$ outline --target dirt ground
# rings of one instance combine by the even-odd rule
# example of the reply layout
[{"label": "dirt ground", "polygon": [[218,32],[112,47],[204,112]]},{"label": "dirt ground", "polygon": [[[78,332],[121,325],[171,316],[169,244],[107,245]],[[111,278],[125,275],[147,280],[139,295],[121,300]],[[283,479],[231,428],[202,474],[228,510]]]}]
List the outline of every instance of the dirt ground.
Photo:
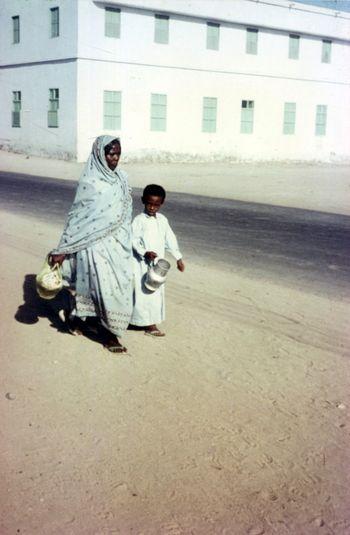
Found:
[{"label": "dirt ground", "polygon": [[60,230],[25,217],[4,212],[0,213],[2,233],[1,244],[1,335],[2,355],[0,363],[1,456],[2,460],[0,535],[105,535],[109,534],[166,535],[320,535],[346,535],[350,533],[350,438],[349,434],[350,374],[348,317],[350,294],[337,299],[330,295],[318,296],[296,287],[288,288],[269,280],[245,278],[236,274],[234,267],[217,271],[188,259],[184,275],[173,269],[166,287],[167,305],[166,338],[154,339],[129,330],[123,340],[130,352],[124,356],[113,356],[92,340],[58,331],[54,311],[37,299],[33,285],[34,275],[39,270],[45,253],[56,243]]}]

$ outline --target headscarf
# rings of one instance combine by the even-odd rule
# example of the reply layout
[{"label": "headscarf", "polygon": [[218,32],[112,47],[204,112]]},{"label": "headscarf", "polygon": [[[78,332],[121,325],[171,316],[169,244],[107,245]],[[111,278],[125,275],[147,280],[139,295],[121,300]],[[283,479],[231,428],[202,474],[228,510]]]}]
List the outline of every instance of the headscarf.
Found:
[{"label": "headscarf", "polygon": [[74,201],[68,215],[64,230],[57,248],[53,250],[51,254],[71,254],[91,246],[95,242],[108,235],[116,232],[126,221],[130,217],[131,201],[130,190],[128,186],[126,173],[118,169],[112,170],[108,167],[104,154],[105,146],[117,138],[107,135],[97,137],[93,144],[91,153],[79,180]]}]

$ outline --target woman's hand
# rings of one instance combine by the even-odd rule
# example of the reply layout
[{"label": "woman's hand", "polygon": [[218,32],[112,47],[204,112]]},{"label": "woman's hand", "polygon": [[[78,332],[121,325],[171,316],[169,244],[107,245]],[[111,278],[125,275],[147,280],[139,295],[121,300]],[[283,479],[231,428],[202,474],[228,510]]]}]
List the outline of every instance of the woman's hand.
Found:
[{"label": "woman's hand", "polygon": [[57,263],[60,265],[62,265],[63,261],[65,260],[66,256],[65,254],[60,254],[56,255],[52,254],[54,255],[50,255],[50,261],[51,265],[53,265]]},{"label": "woman's hand", "polygon": [[182,272],[185,270],[185,265],[183,261],[181,260],[183,259],[179,259],[177,262],[177,269]]},{"label": "woman's hand", "polygon": [[154,261],[156,257],[157,259],[157,254],[155,252],[151,251],[147,251],[144,255],[145,259],[149,262]]}]

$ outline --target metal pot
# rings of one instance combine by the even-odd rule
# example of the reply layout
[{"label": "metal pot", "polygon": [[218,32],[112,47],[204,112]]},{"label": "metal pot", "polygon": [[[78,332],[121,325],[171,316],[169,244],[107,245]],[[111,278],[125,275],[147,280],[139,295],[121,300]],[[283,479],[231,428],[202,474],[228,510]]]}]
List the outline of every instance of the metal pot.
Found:
[{"label": "metal pot", "polygon": [[146,276],[145,283],[144,282],[146,288],[151,291],[155,291],[165,282],[167,274],[170,268],[170,263],[166,260],[162,258],[157,258],[149,268]]}]

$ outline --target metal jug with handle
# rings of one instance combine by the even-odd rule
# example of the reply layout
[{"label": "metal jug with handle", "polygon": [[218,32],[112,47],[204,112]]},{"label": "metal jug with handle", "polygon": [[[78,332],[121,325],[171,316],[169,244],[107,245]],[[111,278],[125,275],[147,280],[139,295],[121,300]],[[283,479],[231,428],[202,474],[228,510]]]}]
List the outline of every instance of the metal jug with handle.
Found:
[{"label": "metal jug with handle", "polygon": [[148,271],[145,280],[145,287],[150,291],[155,291],[165,282],[167,274],[171,266],[169,262],[162,258],[156,258],[148,269]]}]

